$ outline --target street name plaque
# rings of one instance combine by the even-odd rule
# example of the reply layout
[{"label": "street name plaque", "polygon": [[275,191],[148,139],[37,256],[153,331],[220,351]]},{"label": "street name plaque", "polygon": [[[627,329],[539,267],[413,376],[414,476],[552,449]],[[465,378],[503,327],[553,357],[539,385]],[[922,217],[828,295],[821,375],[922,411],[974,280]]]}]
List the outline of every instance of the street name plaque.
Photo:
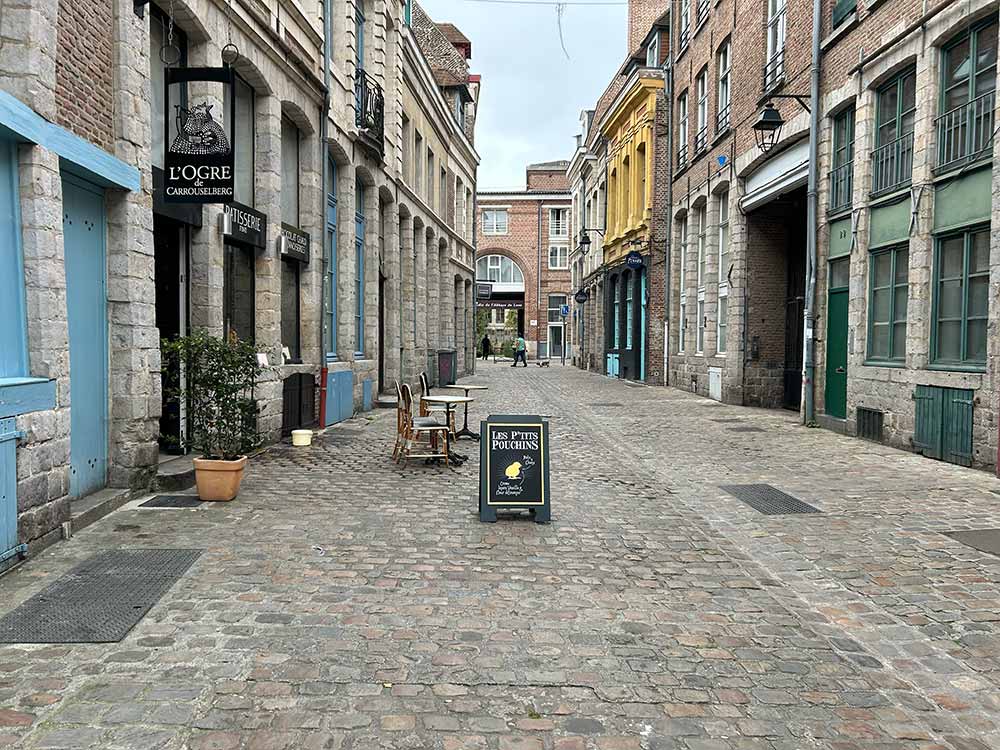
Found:
[{"label": "street name plaque", "polygon": [[496,522],[498,509],[526,509],[531,512],[536,523],[548,523],[550,519],[549,472],[549,422],[540,416],[492,415],[481,423],[481,442],[479,511],[481,522]]}]

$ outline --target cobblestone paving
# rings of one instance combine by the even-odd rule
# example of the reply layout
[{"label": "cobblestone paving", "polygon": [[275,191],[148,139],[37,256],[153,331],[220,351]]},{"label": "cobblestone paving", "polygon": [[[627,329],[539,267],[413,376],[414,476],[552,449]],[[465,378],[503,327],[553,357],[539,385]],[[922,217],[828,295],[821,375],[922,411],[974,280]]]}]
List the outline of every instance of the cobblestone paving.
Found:
[{"label": "cobblestone paving", "polygon": [[[482,526],[474,513],[477,461],[454,470],[417,466],[401,471],[388,458],[395,415],[387,411],[331,429],[309,449],[276,448],[254,461],[238,501],[190,510],[122,510],[0,579],[0,612],[7,611],[93,552],[118,547],[204,548],[200,561],[118,645],[0,646],[0,747],[188,749],[434,748],[438,750],[655,750],[948,748],[966,750],[1000,747],[1000,559],[964,546],[940,532],[967,528],[1000,528],[1000,484],[991,476],[798,425],[794,415],[724,406],[677,391],[629,386],[563,367],[519,369],[489,364],[474,381],[490,385],[473,412],[552,414],[553,523],[547,527],[513,519]],[[721,484],[770,483],[824,511],[819,515],[763,516],[718,488]]]}]

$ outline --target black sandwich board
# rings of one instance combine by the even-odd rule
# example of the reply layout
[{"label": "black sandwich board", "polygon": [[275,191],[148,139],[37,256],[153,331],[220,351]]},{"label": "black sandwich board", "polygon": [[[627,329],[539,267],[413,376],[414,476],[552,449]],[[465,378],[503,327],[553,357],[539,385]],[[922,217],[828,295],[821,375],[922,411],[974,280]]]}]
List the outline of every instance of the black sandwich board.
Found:
[{"label": "black sandwich board", "polygon": [[479,508],[480,521],[492,523],[497,521],[497,510],[530,510],[536,523],[548,523],[550,519],[549,442],[549,422],[540,416],[514,415],[492,415],[481,422],[481,449]]}]

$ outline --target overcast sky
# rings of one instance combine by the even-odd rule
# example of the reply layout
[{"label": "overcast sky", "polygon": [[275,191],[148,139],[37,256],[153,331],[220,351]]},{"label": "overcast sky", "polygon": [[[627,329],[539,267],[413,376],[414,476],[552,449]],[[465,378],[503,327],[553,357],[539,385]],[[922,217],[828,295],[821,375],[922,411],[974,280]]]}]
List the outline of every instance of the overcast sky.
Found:
[{"label": "overcast sky", "polygon": [[528,163],[571,158],[581,110],[592,107],[626,56],[626,5],[585,7],[570,5],[565,8],[562,24],[568,60],[560,45],[556,7],[455,0],[418,0],[434,21],[455,23],[472,42],[471,72],[480,74],[483,79],[475,142],[482,161],[478,175],[478,189],[524,189],[524,168]]}]

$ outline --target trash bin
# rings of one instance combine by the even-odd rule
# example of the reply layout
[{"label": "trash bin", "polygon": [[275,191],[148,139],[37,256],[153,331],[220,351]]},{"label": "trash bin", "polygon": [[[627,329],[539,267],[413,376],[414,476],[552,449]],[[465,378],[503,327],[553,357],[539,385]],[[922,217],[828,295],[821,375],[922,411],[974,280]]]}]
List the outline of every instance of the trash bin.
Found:
[{"label": "trash bin", "polygon": [[457,349],[438,349],[438,385],[441,386],[455,384],[457,372]]}]

